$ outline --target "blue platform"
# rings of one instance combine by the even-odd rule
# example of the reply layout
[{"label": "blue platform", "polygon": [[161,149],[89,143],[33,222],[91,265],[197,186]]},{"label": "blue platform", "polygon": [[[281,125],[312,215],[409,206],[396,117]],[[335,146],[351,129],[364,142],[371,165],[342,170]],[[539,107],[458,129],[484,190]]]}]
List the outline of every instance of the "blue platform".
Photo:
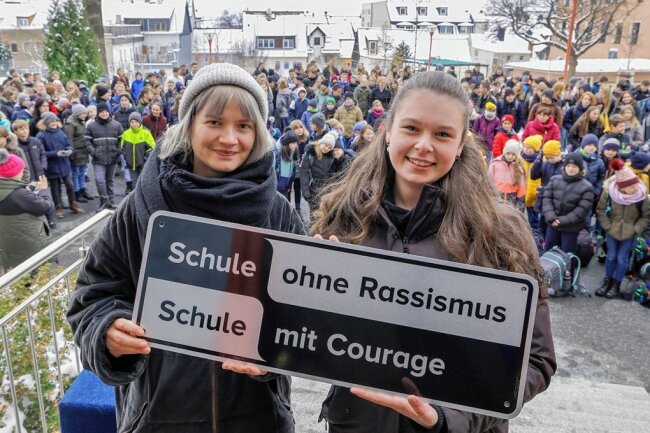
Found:
[{"label": "blue platform", "polygon": [[59,404],[59,409],[61,433],[115,433],[117,429],[116,424],[114,388],[105,384],[92,372],[84,370],[75,380],[62,399]]}]

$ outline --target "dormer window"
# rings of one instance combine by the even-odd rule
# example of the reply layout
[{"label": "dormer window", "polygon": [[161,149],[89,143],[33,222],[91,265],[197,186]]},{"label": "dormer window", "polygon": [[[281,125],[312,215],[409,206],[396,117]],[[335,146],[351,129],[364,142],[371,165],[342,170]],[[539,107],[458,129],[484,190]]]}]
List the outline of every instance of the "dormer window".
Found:
[{"label": "dormer window", "polygon": [[446,7],[439,7],[435,9],[437,9],[438,15],[443,16],[447,16],[448,14],[448,8]]},{"label": "dormer window", "polygon": [[425,17],[428,13],[428,8],[426,7],[417,7],[417,14],[420,15],[425,15]]},{"label": "dormer window", "polygon": [[369,41],[368,44],[368,54],[371,55],[376,55],[377,53],[377,42],[375,41]]},{"label": "dormer window", "polygon": [[28,27],[29,25],[29,19],[26,17],[17,17],[17,27]]},{"label": "dormer window", "polygon": [[407,7],[403,6],[399,7],[397,7],[397,11],[398,15],[406,15],[408,14]]}]

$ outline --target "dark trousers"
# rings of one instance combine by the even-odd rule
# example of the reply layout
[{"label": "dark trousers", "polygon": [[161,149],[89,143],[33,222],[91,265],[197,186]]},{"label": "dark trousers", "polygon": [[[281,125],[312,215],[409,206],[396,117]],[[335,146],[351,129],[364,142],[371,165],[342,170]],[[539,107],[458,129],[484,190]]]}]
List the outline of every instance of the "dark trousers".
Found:
[{"label": "dark trousers", "polygon": [[548,225],[546,229],[545,246],[545,250],[547,251],[558,245],[564,252],[576,254],[577,250],[577,241],[579,233],[577,232],[571,232],[559,231],[550,225]]},{"label": "dark trousers", "polygon": [[64,185],[65,186],[68,202],[71,203],[75,201],[74,188],[71,176],[63,176],[65,177],[47,178],[50,184],[50,188],[52,195],[52,199],[55,207],[63,207],[63,204],[61,192],[61,186]]},{"label": "dark trousers", "polygon": [[301,189],[300,178],[296,177],[293,182],[294,201],[296,210],[300,212],[301,202]]}]

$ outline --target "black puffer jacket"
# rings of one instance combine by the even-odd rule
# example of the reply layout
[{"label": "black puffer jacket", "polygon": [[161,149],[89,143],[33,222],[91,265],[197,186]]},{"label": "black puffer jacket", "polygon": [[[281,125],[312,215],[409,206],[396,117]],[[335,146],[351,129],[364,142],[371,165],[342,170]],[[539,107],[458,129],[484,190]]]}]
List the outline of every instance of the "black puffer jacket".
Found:
[{"label": "black puffer jacket", "polygon": [[89,157],[86,145],[86,128],[83,122],[76,116],[69,115],[66,120],[63,130],[67,135],[73,149],[73,153],[70,157],[71,163],[74,165],[85,165],[89,163]]},{"label": "black puffer jacket", "polygon": [[304,157],[303,157],[299,172],[300,176],[302,195],[307,199],[309,199],[318,192],[331,176],[332,170],[332,165],[334,160],[332,152],[327,153],[322,155],[321,159],[318,159],[314,147],[319,145],[316,143],[309,146]]},{"label": "black puffer jacket", "polygon": [[569,176],[565,174],[553,176],[545,187],[543,197],[542,212],[547,223],[551,225],[554,220],[559,220],[560,224],[556,229],[559,231],[570,232],[579,232],[585,225],[585,219],[588,213],[592,208],[594,199],[593,186],[585,179],[582,173],[576,176]]},{"label": "black puffer jacket", "polygon": [[67,317],[81,351],[83,366],[96,373],[104,382],[116,387],[117,428],[119,432],[150,433],[204,433],[208,432],[249,433],[294,433],[294,424],[289,405],[290,377],[269,374],[256,378],[223,370],[221,363],[153,348],[149,355],[129,355],[114,359],[105,348],[106,331],[115,319],[132,317],[148,220],[152,213],[158,210],[166,210],[300,234],[305,234],[302,221],[286,199],[275,191],[276,187],[272,155],[221,178],[211,179],[193,175],[191,171],[172,163],[173,170],[164,170],[157,154],[148,160],[134,193],[126,198],[92,245],[80,272],[75,293]]},{"label": "black puffer jacket", "polygon": [[114,116],[114,120],[120,123],[123,129],[123,130],[127,130],[130,126],[129,121],[129,115],[137,110],[132,105],[125,109],[121,107],[115,112]]},{"label": "black puffer jacket", "polygon": [[25,154],[29,168],[32,181],[38,181],[39,177],[45,174],[48,165],[47,158],[43,145],[39,140],[33,137],[28,137],[27,141],[22,141],[18,138],[18,144]]},{"label": "black puffer jacket", "polygon": [[[348,389],[333,385],[320,413],[330,424],[329,433],[417,433],[421,432],[504,433],[508,432],[508,420],[443,407],[436,407],[442,421],[432,429],[427,429],[394,411],[359,398],[350,393]],[[437,231],[445,212],[445,205],[441,189],[431,185],[425,185],[419,200],[403,230],[398,229],[391,210],[395,205],[385,198],[382,206],[367,238],[363,240],[362,245],[397,252],[402,252],[449,261],[449,256],[437,237]],[[556,361],[551,331],[547,291],[540,285],[527,372],[525,380],[524,402],[527,402],[547,388],[556,369]],[[528,253],[530,260],[539,265],[537,252],[531,249]],[[521,223],[525,223],[519,212]],[[534,245],[531,234],[530,245]],[[468,389],[469,393],[476,391]]]},{"label": "black puffer jacket", "polygon": [[119,143],[124,130],[118,121],[112,120],[105,121],[99,118],[87,125],[86,144],[88,152],[92,157],[92,163],[102,165],[108,165],[117,163],[121,154]]}]

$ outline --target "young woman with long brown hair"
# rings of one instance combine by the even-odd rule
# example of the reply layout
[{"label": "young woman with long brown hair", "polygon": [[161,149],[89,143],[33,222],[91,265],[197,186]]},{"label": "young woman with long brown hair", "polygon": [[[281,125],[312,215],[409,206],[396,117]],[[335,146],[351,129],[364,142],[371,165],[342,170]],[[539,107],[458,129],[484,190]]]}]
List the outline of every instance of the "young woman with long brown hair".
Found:
[{"label": "young woman with long brown hair", "polygon": [[[539,281],[540,288],[526,382],[525,401],[529,400],[548,386],[556,367],[544,281],[532,235],[522,213],[500,202],[487,177],[479,145],[467,135],[471,106],[458,80],[442,72],[419,73],[403,83],[385,120],[384,127],[365,151],[361,152],[343,177],[326,188],[314,217],[312,234],[340,241],[531,275]],[[509,426],[505,420],[427,404],[417,396],[402,397],[354,388],[350,390],[333,385],[323,407],[322,415],[328,422],[332,433],[371,433],[420,431],[424,428],[433,431],[474,432],[506,432]]]}]

